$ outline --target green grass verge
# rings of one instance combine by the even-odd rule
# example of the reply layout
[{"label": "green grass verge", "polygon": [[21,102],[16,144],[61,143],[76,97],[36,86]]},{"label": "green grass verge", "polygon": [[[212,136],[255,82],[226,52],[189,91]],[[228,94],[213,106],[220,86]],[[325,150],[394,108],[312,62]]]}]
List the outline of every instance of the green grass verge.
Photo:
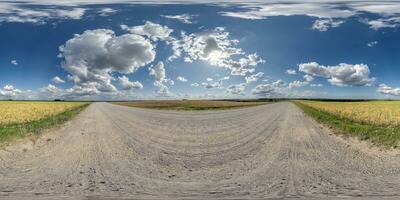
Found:
[{"label": "green grass verge", "polygon": [[304,113],[313,118],[317,121],[330,127],[337,134],[349,135],[358,137],[361,140],[369,140],[375,145],[388,148],[397,148],[400,140],[400,127],[379,126],[375,125],[368,124],[356,122],[348,118],[342,118],[332,114],[322,111],[316,109],[311,107],[295,101],[294,103],[304,111]]},{"label": "green grass verge", "polygon": [[63,112],[53,116],[46,118],[29,122],[23,123],[16,123],[4,125],[0,125],[0,143],[12,139],[19,138],[30,135],[34,134],[35,135],[39,134],[45,129],[51,128],[61,124],[71,119],[88,106],[90,104],[85,104],[75,108],[67,110]]}]

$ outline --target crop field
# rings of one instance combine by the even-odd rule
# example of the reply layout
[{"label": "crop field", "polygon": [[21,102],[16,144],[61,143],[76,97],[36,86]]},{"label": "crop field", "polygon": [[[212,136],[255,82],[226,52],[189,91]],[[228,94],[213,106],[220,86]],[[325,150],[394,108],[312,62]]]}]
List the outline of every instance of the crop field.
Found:
[{"label": "crop field", "polygon": [[355,102],[335,102],[313,101],[301,101],[301,103],[316,109],[330,113],[338,116],[342,118],[346,117],[358,122],[377,125],[396,126],[400,126],[400,101],[377,101]]},{"label": "crop field", "polygon": [[[103,195],[110,199],[162,199],[166,197],[176,199],[285,199],[289,198],[334,199],[345,197],[357,199],[379,199],[379,195],[399,197],[400,179],[400,156],[384,151],[371,151],[364,145],[354,145],[340,141],[333,135],[337,130],[371,140],[376,143],[394,147],[399,138],[399,130],[395,127],[356,122],[312,107],[314,102],[293,101],[304,110],[304,112],[291,102],[284,101],[238,109],[208,111],[208,109],[232,108],[226,106],[249,106],[244,102],[202,101],[183,101],[151,102],[145,101],[134,104],[153,108],[172,109],[202,109],[207,111],[178,111],[151,109],[141,109],[104,102],[94,102],[72,120],[62,125],[62,128],[55,127],[39,135],[33,134],[24,139],[36,139],[27,145],[14,144],[8,141],[0,144],[0,199],[27,199],[46,198],[47,194],[57,198],[73,197],[80,198],[92,197],[99,198]],[[10,133],[29,133],[65,121],[79,112],[74,109],[41,119],[6,128],[0,126],[0,135],[6,130]],[[317,121],[328,124],[332,129],[324,128]],[[308,114],[318,120],[311,119],[304,114]]]},{"label": "crop field", "polygon": [[81,102],[36,102],[14,101],[0,101],[0,125],[15,123],[21,123],[33,121],[38,120],[52,116],[77,107],[85,104]]},{"label": "crop field", "polygon": [[360,139],[371,139],[372,142],[379,145],[383,145],[397,147],[398,143],[400,140],[400,101],[374,101],[352,102],[337,102],[315,101],[295,101],[305,112],[315,118],[319,121],[329,125],[338,129],[343,133],[356,135],[360,137]]},{"label": "crop field", "polygon": [[200,100],[170,100],[166,101],[144,101],[122,102],[114,102],[114,104],[133,107],[146,108],[160,109],[173,110],[216,110],[236,108],[247,107],[261,105],[268,103],[266,102],[246,102],[224,101]]},{"label": "crop field", "polygon": [[13,136],[22,136],[31,133],[37,133],[44,129],[58,124],[68,120],[81,111],[88,104],[81,102],[42,102],[20,101],[0,101],[0,141],[4,140]]}]

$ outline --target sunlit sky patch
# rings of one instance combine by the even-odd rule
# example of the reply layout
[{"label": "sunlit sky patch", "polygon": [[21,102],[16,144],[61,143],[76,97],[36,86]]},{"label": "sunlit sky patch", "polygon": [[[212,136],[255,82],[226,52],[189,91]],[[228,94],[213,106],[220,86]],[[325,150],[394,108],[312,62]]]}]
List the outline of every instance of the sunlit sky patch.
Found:
[{"label": "sunlit sky patch", "polygon": [[100,0],[86,1],[59,1],[36,0],[32,1],[0,1],[0,99],[89,99],[98,100],[236,98],[290,97],[325,98],[390,98],[397,99],[400,95],[400,31],[400,2],[350,1],[333,3],[329,1],[322,2],[310,1],[306,3],[266,3],[262,1],[249,3],[242,1],[175,1],[158,3],[154,1],[105,1]]}]

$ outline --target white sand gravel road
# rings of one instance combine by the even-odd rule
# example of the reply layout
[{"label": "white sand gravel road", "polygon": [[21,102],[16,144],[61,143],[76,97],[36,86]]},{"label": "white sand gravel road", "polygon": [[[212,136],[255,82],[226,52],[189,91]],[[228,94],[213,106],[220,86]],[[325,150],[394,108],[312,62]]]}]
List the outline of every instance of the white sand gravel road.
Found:
[{"label": "white sand gravel road", "polygon": [[0,152],[0,199],[123,199],[127,198],[142,199],[286,199],[335,199],[339,198],[372,199],[400,199],[400,156],[381,153],[369,153],[340,140],[329,131],[305,116],[294,104],[287,102],[239,109],[216,111],[165,111],[125,107],[106,103],[93,103],[74,119],[57,129],[45,134],[34,144],[23,151],[15,147],[3,148]]}]

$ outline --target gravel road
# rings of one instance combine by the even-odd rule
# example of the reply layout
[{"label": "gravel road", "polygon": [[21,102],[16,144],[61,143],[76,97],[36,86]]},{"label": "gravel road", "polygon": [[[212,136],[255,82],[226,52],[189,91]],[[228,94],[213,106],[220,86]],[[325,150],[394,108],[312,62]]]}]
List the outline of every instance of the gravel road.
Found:
[{"label": "gravel road", "polygon": [[350,145],[304,115],[299,108],[289,102],[283,102],[247,108],[218,111],[164,111],[126,107],[104,103],[93,103],[77,117],[60,128],[48,132],[35,142],[25,142],[7,146],[0,150],[0,199],[122,199],[130,197],[145,199],[256,199],[277,198],[326,199],[347,198],[370,199],[400,199],[400,155],[369,150],[359,145]]}]

